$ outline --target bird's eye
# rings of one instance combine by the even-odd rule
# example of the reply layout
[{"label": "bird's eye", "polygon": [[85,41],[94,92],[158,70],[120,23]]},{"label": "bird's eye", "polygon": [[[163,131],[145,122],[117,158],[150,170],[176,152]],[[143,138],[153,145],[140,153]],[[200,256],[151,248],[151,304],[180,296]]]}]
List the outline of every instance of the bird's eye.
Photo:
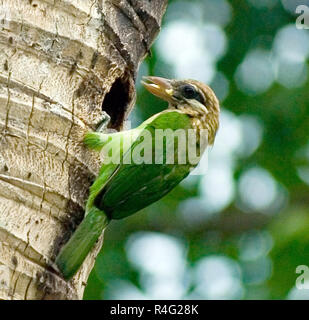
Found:
[{"label": "bird's eye", "polygon": [[203,104],[205,103],[204,99],[200,92],[192,85],[188,84],[187,84],[180,86],[179,90],[182,96],[183,97],[187,99],[194,99],[198,101]]},{"label": "bird's eye", "polygon": [[198,93],[196,89],[191,85],[186,84],[188,85],[183,85],[180,89],[182,94],[184,98],[189,99],[193,99],[197,97],[198,95]]}]

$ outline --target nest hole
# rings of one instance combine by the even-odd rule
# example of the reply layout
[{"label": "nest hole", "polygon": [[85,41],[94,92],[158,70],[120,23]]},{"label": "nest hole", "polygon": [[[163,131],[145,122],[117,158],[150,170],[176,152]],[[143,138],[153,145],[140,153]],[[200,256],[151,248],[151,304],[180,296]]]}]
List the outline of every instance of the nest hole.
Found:
[{"label": "nest hole", "polygon": [[111,117],[108,127],[113,129],[120,130],[122,126],[126,112],[132,99],[132,94],[133,90],[130,82],[129,77],[123,77],[117,79],[113,84],[109,92],[106,94],[102,104],[102,111],[104,111]]}]

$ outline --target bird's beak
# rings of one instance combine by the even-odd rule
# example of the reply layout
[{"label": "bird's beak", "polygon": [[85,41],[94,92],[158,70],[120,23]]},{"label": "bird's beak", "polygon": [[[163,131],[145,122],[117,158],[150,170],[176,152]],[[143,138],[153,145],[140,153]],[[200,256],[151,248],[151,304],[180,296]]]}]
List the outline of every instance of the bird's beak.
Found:
[{"label": "bird's beak", "polygon": [[174,91],[171,82],[171,80],[159,77],[150,76],[147,76],[143,77],[142,83],[144,86],[149,92],[162,99],[169,102],[173,102],[173,95]]}]

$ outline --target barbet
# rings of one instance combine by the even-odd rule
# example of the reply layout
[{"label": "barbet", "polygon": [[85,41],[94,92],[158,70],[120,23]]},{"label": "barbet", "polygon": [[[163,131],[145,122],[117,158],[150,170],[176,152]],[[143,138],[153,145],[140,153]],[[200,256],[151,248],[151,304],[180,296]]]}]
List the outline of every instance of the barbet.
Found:
[{"label": "barbet", "polygon": [[[104,161],[98,176],[91,187],[89,197],[87,201],[85,217],[70,239],[61,250],[55,262],[57,268],[65,279],[70,279],[77,271],[110,220],[124,218],[142,209],[163,197],[185,178],[196,166],[200,158],[208,145],[213,145],[219,122],[219,103],[217,97],[209,86],[194,80],[171,80],[158,77],[145,77],[142,83],[148,91],[169,103],[168,109],[153,116],[134,129],[113,133],[90,132],[86,134],[84,142],[89,147],[101,152],[103,159],[110,157],[108,162]],[[176,134],[171,139],[167,139],[166,130]],[[189,161],[192,153],[197,154],[197,161]],[[206,137],[207,143],[202,142]]]}]

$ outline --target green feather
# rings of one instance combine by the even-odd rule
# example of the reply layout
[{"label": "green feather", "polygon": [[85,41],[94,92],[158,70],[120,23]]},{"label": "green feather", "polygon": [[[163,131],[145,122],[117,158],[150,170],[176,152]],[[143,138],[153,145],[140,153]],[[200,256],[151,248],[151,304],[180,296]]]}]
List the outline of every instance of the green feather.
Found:
[{"label": "green feather", "polygon": [[84,140],[85,145],[92,149],[99,151],[100,151],[105,144],[109,141],[110,137],[110,135],[101,133],[94,132],[90,132],[86,134]]},{"label": "green feather", "polygon": [[57,257],[55,262],[57,267],[61,272],[64,278],[65,279],[69,279],[77,272],[79,268],[101,234],[103,230],[109,222],[109,220],[103,211],[96,209],[98,208],[93,207],[88,213],[73,235],[69,241],[62,249]]}]

